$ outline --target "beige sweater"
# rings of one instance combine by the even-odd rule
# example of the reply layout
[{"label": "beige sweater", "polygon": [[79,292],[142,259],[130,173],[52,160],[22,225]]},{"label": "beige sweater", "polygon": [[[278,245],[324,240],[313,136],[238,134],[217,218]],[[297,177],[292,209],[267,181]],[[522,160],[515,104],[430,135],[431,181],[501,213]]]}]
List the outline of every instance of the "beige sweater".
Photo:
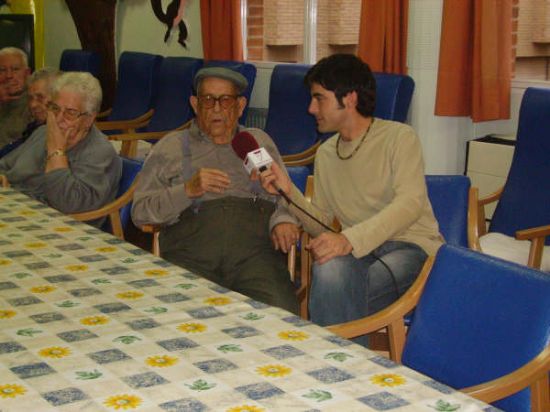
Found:
[{"label": "beige sweater", "polygon": [[[427,195],[421,146],[418,138],[411,127],[397,122],[376,119],[358,152],[347,160],[339,159],[336,152],[338,133],[329,139],[318,149],[315,162],[314,196],[311,204],[305,200],[297,188],[293,187],[290,197],[295,202],[328,224],[335,216],[342,225],[342,232],[353,246],[352,254],[359,259],[389,239],[416,243],[430,255],[434,255],[443,241]],[[295,207],[289,208],[302,222],[306,231],[316,236],[325,230]],[[352,153],[361,140],[356,138],[353,142],[340,141],[339,148],[341,156],[345,157]]]}]

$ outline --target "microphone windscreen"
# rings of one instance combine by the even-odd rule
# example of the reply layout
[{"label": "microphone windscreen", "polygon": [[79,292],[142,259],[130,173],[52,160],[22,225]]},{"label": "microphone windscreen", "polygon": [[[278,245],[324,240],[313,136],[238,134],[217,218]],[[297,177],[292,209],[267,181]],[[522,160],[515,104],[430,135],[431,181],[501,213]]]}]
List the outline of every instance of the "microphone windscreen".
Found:
[{"label": "microphone windscreen", "polygon": [[256,140],[252,134],[246,131],[241,131],[234,136],[231,143],[233,149],[240,158],[244,160],[246,158],[247,154],[259,148],[259,146]]}]

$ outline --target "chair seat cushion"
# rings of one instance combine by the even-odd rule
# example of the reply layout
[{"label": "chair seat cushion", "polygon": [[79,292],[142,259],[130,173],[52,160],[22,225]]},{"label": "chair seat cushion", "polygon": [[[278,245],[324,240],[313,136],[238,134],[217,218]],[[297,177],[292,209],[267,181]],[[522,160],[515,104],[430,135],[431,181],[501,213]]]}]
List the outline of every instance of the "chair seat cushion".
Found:
[{"label": "chair seat cushion", "polygon": [[[517,263],[524,265],[526,265],[528,260],[530,246],[531,242],[527,240],[518,240],[498,232],[491,232],[479,238],[481,248],[484,253]],[[550,246],[544,246],[541,268],[544,271],[550,271]]]}]

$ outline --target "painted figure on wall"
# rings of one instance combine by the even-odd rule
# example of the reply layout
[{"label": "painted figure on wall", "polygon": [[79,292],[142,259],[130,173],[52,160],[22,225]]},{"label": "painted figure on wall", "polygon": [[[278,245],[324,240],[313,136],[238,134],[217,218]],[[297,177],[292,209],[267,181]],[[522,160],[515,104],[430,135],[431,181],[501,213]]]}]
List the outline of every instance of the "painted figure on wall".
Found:
[{"label": "painted figure on wall", "polygon": [[186,42],[188,35],[188,31],[185,23],[183,19],[184,10],[186,1],[184,0],[172,0],[169,4],[165,13],[163,9],[161,0],[151,0],[151,4],[156,17],[162,22],[167,25],[167,30],[164,37],[164,42],[166,43],[170,37],[171,32],[173,28],[178,28],[178,41],[183,47],[187,48]]}]

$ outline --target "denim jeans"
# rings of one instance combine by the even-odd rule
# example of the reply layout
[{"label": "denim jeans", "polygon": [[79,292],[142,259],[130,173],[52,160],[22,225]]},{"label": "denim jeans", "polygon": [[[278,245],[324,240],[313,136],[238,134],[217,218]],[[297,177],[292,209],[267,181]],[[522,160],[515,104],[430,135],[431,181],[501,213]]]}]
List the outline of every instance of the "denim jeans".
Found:
[{"label": "denim jeans", "polygon": [[[378,312],[392,303],[408,289],[417,277],[427,257],[426,253],[418,246],[411,243],[399,241],[387,241],[368,255],[358,259],[350,255],[337,257],[321,265],[314,262],[309,307],[312,322],[322,326],[351,321]],[[359,339],[358,342],[363,344],[367,341]]]}]

